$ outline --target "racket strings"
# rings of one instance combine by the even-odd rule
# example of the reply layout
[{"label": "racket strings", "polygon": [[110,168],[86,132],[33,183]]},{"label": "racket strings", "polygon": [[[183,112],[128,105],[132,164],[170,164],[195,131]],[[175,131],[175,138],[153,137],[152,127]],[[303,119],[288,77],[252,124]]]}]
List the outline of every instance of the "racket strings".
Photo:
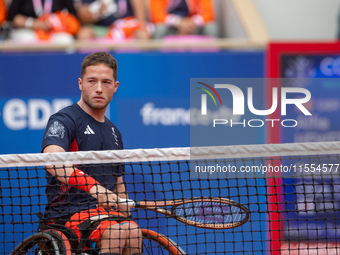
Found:
[{"label": "racket strings", "polygon": [[186,203],[182,205],[176,207],[175,211],[175,215],[179,217],[185,218],[187,220],[191,222],[195,222],[201,224],[222,224],[240,222],[247,216],[246,212],[241,210],[241,208],[231,204],[223,204],[214,202],[210,202],[206,201],[207,202],[200,202]]}]

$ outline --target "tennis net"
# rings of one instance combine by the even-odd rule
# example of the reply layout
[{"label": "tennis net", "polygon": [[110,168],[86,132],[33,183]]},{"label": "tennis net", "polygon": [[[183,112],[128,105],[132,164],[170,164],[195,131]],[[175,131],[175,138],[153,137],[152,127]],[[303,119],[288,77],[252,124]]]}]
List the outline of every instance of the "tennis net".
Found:
[{"label": "tennis net", "polygon": [[[241,203],[249,214],[246,222],[232,228],[223,229],[203,228],[198,224],[193,226],[178,220],[177,216],[162,214],[161,210],[131,209],[132,218],[144,232],[144,244],[143,253],[148,254],[173,254],[174,252],[161,251],[160,244],[153,241],[164,236],[172,240],[177,254],[334,254],[340,253],[338,241],[340,221],[340,158],[340,142],[324,142],[316,143],[253,145],[183,148],[123,150],[119,151],[96,151],[41,154],[22,154],[0,155],[0,254],[10,254],[19,243],[38,232],[39,222],[39,212],[43,213],[55,205],[54,212],[67,211],[74,213],[75,208],[91,207],[93,202],[83,200],[78,189],[69,190],[61,183],[50,181],[55,178],[47,174],[44,166],[52,166],[58,168],[75,167],[91,174],[97,168],[95,178],[105,183],[114,172],[123,171],[124,182],[129,198],[135,201],[169,201],[196,198],[220,197]],[[200,216],[204,223],[210,217],[215,217],[215,225],[222,213],[204,211]],[[45,251],[41,244],[37,244],[26,254],[36,254],[38,250]],[[47,199],[52,188],[58,188],[57,198]],[[228,212],[228,223],[237,218],[232,212]],[[76,202],[67,198],[71,193],[79,198]],[[72,248],[72,253],[76,253],[80,250]],[[184,217],[188,210],[173,210],[184,211]],[[48,241],[47,245],[51,246],[52,241]],[[52,219],[59,222],[59,218]]]}]

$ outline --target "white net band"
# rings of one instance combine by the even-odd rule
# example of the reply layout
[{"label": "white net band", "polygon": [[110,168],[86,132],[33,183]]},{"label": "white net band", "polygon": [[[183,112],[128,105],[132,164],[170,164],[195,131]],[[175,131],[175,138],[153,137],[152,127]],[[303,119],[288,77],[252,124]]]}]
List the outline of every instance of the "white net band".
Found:
[{"label": "white net band", "polygon": [[292,156],[315,155],[321,155],[340,154],[340,142],[320,142],[316,143],[297,143],[275,144],[244,145],[230,146],[196,147],[153,149],[116,150],[114,151],[92,151],[76,152],[17,154],[0,155],[0,167],[42,166],[47,165],[90,164],[103,163],[139,162],[156,161],[173,161],[207,159],[220,159],[264,157]]}]

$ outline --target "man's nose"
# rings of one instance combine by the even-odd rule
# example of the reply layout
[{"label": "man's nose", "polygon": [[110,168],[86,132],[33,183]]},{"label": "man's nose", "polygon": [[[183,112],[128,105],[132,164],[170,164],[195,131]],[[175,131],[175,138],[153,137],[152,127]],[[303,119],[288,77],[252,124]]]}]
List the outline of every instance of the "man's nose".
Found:
[{"label": "man's nose", "polygon": [[102,83],[100,82],[99,81],[96,88],[96,92],[98,93],[102,93],[103,89],[102,91]]}]

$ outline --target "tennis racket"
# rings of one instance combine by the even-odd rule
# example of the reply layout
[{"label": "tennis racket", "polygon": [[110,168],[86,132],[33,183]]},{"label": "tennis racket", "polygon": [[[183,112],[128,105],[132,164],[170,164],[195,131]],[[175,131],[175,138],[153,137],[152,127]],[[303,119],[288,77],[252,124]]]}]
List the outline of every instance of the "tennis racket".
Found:
[{"label": "tennis racket", "polygon": [[[119,204],[124,204],[131,208],[139,208],[151,210],[171,217],[183,223],[200,228],[213,229],[228,229],[240,226],[247,222],[249,218],[249,211],[245,206],[235,201],[219,197],[210,198],[206,197],[198,197],[194,198],[168,201],[135,201],[128,199],[120,199]],[[164,208],[164,207],[171,207],[170,211]]]}]

